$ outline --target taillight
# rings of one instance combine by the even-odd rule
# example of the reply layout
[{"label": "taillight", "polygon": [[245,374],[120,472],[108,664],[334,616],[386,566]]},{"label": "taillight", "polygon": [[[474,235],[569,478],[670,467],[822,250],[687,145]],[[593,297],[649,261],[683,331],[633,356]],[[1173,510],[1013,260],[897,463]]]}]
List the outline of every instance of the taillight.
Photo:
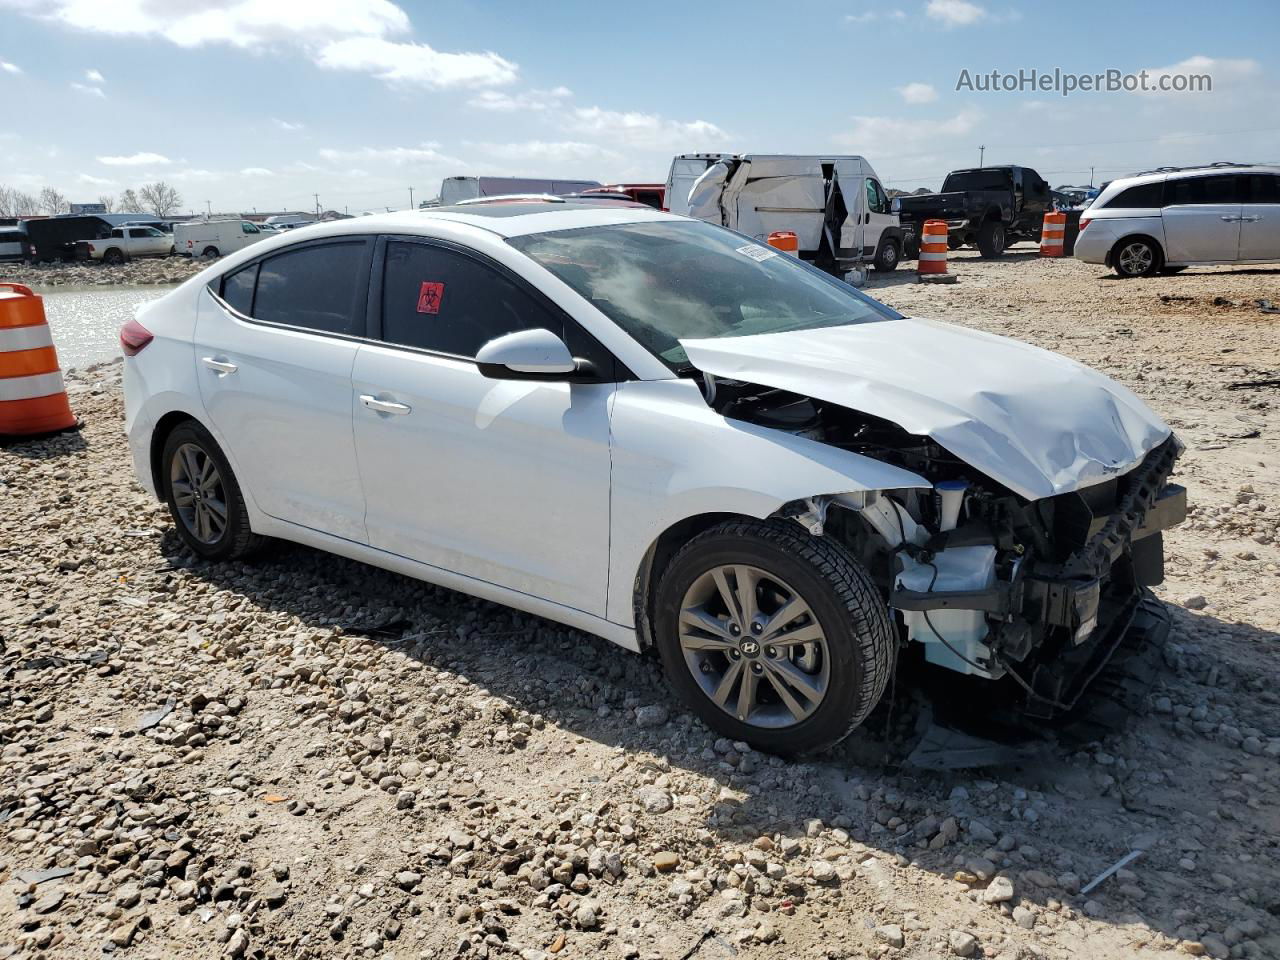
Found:
[{"label": "taillight", "polygon": [[95,252],[95,246],[91,243],[87,243],[87,249],[89,253]]},{"label": "taillight", "polygon": [[1084,231],[1091,221],[1089,219],[1081,218],[1079,222],[1078,232],[1082,233]]},{"label": "taillight", "polygon": [[127,356],[135,356],[151,342],[154,338],[152,333],[136,320],[130,320],[120,329],[119,338],[123,353]]}]

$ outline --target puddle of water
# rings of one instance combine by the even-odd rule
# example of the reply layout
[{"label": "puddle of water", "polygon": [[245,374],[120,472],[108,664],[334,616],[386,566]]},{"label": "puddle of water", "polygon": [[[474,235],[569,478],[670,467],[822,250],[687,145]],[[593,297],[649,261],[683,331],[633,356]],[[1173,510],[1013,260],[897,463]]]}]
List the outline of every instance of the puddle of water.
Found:
[{"label": "puddle of water", "polygon": [[44,299],[45,308],[62,369],[83,367],[115,358],[120,355],[118,336],[120,327],[132,317],[137,306],[164,295],[177,285],[98,286],[90,285],[70,285],[48,288],[34,288]]}]

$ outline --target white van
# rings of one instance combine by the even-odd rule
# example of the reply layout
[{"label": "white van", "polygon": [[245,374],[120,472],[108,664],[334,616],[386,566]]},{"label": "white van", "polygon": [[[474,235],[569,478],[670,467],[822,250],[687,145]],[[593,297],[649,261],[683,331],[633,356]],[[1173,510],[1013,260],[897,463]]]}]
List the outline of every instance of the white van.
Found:
[{"label": "white van", "polygon": [[601,186],[598,181],[509,177],[493,177],[455,176],[446,178],[442,183],[439,200],[439,205],[449,205],[474,198],[513,195],[545,194],[559,196]]},{"label": "white van", "polygon": [[710,164],[689,190],[687,215],[733,229],[764,242],[776,230],[796,233],[800,257],[839,277],[868,261],[878,270],[895,270],[902,252],[902,234],[896,214],[871,165],[860,156],[802,156],[745,154],[720,159]]},{"label": "white van", "polygon": [[264,234],[254,222],[237,219],[221,219],[217,220],[199,220],[176,223],[174,227],[173,245],[177,253],[193,257],[197,256],[215,258],[229,254],[274,234]]},{"label": "white van", "polygon": [[735,155],[726,153],[696,153],[675,156],[672,162],[666,182],[665,205],[663,209],[674,214],[688,216],[689,212],[688,196],[693,184],[705,173],[710,166],[720,161],[733,159]]}]

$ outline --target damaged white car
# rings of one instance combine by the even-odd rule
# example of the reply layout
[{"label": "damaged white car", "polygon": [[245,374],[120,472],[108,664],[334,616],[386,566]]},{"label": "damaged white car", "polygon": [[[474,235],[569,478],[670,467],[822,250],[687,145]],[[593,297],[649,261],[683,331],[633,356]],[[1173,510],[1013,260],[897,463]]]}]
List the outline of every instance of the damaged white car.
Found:
[{"label": "damaged white car", "polygon": [[168,504],[184,542],[211,562],[241,557],[269,536],[292,540],[539,614],[637,650],[654,649],[689,706],[716,730],[766,750],[793,754],[837,742],[866,718],[884,692],[899,649],[921,650],[929,663],[1011,689],[1037,714],[1066,710],[1135,625],[1149,585],[1162,579],[1161,530],[1183,519],[1186,494],[1167,481],[1180,448],[1167,427],[1128,390],[1077,363],[1024,344],[938,322],[905,318],[817,269],[724,228],[648,210],[544,202],[484,205],[361,218],[301,229],[230,256],[144,309],[123,330],[127,429],[139,479]]}]

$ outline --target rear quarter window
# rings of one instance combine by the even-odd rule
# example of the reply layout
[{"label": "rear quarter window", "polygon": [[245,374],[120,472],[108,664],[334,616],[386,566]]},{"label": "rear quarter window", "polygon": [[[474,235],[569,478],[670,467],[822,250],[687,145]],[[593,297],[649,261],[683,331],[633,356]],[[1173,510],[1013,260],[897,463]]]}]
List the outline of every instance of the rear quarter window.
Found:
[{"label": "rear quarter window", "polygon": [[1158,208],[1162,207],[1163,184],[1159,181],[1126,188],[1104,204],[1098,209],[1129,209]]}]

